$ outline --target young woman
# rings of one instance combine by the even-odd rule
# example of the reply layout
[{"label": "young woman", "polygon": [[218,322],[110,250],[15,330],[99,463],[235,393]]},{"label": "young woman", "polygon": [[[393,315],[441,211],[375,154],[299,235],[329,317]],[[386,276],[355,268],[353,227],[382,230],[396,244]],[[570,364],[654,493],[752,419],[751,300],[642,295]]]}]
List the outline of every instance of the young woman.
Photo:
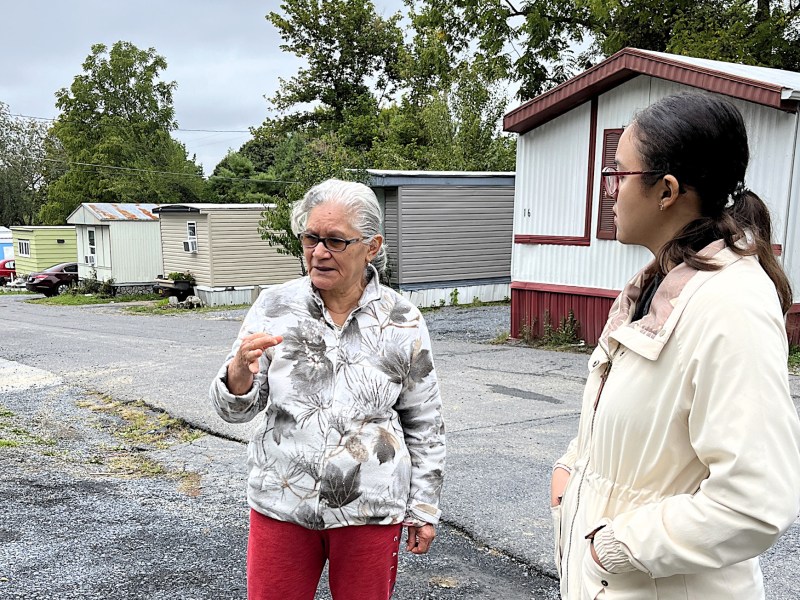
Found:
[{"label": "young woman", "polygon": [[620,138],[615,169],[602,172],[607,191],[617,199],[614,210],[618,241],[647,247],[656,258],[627,284],[612,308],[599,344],[591,357],[578,434],[554,469],[551,489],[562,597],[572,599],[758,599],[765,595],[758,559],[794,521],[800,509],[800,423],[788,388],[785,314],[792,301],[790,286],[772,251],[770,218],[765,204],[743,185],[750,154],[742,114],[729,102],[711,95],[682,94],[663,99],[639,113]]}]

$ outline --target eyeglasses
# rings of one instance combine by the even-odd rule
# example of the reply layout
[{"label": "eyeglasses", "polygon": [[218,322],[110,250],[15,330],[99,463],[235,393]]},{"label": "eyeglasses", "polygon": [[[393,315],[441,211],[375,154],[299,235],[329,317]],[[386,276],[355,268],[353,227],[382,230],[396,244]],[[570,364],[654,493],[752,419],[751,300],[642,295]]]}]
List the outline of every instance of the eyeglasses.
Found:
[{"label": "eyeglasses", "polygon": [[607,195],[613,198],[616,198],[620,184],[620,177],[631,175],[648,175],[662,173],[659,171],[655,171],[651,170],[647,171],[617,171],[610,167],[606,167],[602,169],[601,175]]},{"label": "eyeglasses", "polygon": [[321,237],[314,234],[306,233],[301,233],[298,236],[302,246],[306,248],[315,248],[321,242],[328,251],[335,252],[342,252],[350,245],[366,238],[361,237],[350,239],[344,239],[333,237]]}]

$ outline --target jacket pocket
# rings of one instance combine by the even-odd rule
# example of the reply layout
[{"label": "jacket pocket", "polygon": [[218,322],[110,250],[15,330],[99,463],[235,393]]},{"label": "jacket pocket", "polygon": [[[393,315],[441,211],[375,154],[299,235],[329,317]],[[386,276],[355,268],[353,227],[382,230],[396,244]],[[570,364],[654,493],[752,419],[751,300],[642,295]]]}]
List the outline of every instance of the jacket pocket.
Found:
[{"label": "jacket pocket", "polygon": [[581,579],[582,594],[580,596],[582,600],[657,600],[658,596],[654,580],[647,574],[641,571],[635,571],[618,574],[610,573],[596,563],[592,557],[588,542],[583,557]]},{"label": "jacket pocket", "polygon": [[559,577],[561,577],[561,561],[562,557],[561,542],[561,523],[562,513],[561,504],[555,506],[551,506],[551,515],[553,523],[554,545],[554,560],[556,571]]}]

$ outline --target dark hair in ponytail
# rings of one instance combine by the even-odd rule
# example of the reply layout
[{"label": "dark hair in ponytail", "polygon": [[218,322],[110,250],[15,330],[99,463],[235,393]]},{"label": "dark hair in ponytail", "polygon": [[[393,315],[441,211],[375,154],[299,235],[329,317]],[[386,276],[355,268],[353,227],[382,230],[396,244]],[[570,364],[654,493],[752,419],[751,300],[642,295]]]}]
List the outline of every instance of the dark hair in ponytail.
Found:
[{"label": "dark hair in ponytail", "polygon": [[[643,110],[634,119],[634,139],[644,163],[643,168],[662,174],[672,174],[680,184],[693,187],[700,198],[702,216],[686,225],[677,235],[660,249],[656,257],[656,264],[663,275],[672,266],[683,263],[699,270],[713,270],[720,267],[712,261],[696,254],[714,240],[722,239],[730,249],[740,255],[756,255],[762,267],[775,285],[783,309],[786,313],[793,302],[790,284],[771,248],[771,221],[768,208],[756,194],[744,187],[744,178],[749,160],[747,133],[741,114],[735,106],[725,99],[707,94],[682,93],[664,98]],[[658,175],[646,175],[642,179],[653,185],[658,179]],[[749,233],[749,244],[735,245]]]}]

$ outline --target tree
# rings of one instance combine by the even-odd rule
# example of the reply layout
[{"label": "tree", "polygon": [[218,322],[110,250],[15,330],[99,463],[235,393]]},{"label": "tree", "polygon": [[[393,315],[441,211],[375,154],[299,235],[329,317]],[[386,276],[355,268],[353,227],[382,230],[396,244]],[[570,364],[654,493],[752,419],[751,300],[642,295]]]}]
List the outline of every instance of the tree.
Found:
[{"label": "tree", "polygon": [[800,3],[796,0],[616,0],[584,1],[556,0],[405,0],[433,27],[437,27],[449,51],[456,53],[474,46],[477,60],[487,70],[520,83],[519,98],[530,98],[563,81],[602,58],[628,46],[792,70],[800,69]]},{"label": "tree", "polygon": [[282,136],[282,140],[275,148],[275,161],[265,174],[265,178],[273,185],[274,192],[268,195],[267,202],[275,204],[275,208],[264,212],[260,230],[263,238],[280,253],[297,257],[304,275],[305,271],[302,246],[292,230],[290,220],[292,205],[298,200],[313,186],[329,178],[366,182],[368,178],[366,171],[361,168],[354,168],[359,162],[355,152],[344,145],[334,132],[317,137],[304,132],[280,135],[283,126],[280,122],[267,120],[262,128],[274,127],[278,131],[266,136],[275,139]]},{"label": "tree", "polygon": [[[347,111],[370,109],[389,97],[399,83],[399,60],[404,48],[399,13],[386,19],[378,15],[371,0],[286,0],[281,5],[283,14],[272,11],[266,17],[276,28],[285,42],[280,48],[305,60],[309,64],[289,80],[281,80],[279,91],[271,98],[274,105],[280,112],[305,103],[318,104],[320,109],[305,113],[306,120],[320,124],[330,121],[341,124]],[[373,94],[372,89],[379,90],[379,97]]]},{"label": "tree", "polygon": [[50,180],[64,170],[59,163],[48,161],[47,155],[58,156],[62,154],[58,143],[49,132],[47,125],[34,119],[12,117],[8,108],[4,103],[0,102],[0,223],[8,225],[29,225],[36,224],[39,211],[47,196],[47,185]]},{"label": "tree", "polygon": [[51,186],[49,201],[42,209],[42,220],[60,224],[79,203],[89,201],[116,202],[151,202],[160,203],[201,201],[209,197],[200,167],[188,158],[185,147],[169,135],[176,125],[171,97],[177,83],[160,81],[159,75],[168,63],[152,49],[141,50],[129,42],[119,41],[109,50],[103,44],[95,44],[83,65],[83,73],[76,76],[71,86],[56,92],[56,106],[62,111],[53,126],[53,131],[63,147],[70,169]]}]

